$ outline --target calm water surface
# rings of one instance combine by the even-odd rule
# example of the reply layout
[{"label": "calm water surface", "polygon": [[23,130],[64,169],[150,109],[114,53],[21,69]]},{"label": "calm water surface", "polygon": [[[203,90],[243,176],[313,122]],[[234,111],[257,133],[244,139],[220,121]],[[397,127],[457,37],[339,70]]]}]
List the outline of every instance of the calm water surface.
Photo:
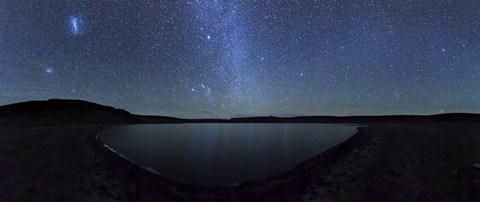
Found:
[{"label": "calm water surface", "polygon": [[347,139],[356,132],[356,126],[350,126],[338,124],[160,124],[156,125],[133,125],[112,127],[100,136],[101,140],[122,155],[140,165],[151,168],[157,172],[175,179],[195,184],[208,185],[225,185],[268,177],[291,169],[297,164],[310,158]]}]

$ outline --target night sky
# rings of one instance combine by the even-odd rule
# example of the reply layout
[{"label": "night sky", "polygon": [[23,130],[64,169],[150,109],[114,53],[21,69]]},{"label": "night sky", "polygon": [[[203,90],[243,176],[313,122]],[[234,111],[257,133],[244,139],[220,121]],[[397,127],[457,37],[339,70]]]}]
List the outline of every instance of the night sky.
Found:
[{"label": "night sky", "polygon": [[133,113],[195,118],[208,117],[232,117],[262,115],[288,116],[301,115],[369,115],[392,114],[431,114],[453,112],[480,112],[480,0],[385,1],[287,1],[259,0],[255,1],[207,0],[179,1],[169,0],[21,0],[15,1],[0,1],[0,105],[30,100],[58,98],[86,100],[125,109]]}]

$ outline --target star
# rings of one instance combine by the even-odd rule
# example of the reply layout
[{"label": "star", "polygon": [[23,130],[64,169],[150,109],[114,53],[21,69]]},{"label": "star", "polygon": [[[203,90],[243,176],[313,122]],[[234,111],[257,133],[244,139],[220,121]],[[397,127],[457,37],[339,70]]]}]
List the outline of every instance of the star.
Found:
[{"label": "star", "polygon": [[53,68],[49,67],[48,67],[46,68],[45,68],[44,72],[46,77],[47,76],[54,74],[52,73],[54,73]]},{"label": "star", "polygon": [[[116,107],[124,107],[133,113],[140,113],[194,118],[199,116],[195,111],[210,111],[222,118],[231,118],[232,114],[269,115],[294,114],[357,115],[384,114],[434,114],[442,110],[446,113],[457,111],[479,113],[480,53],[474,44],[480,44],[477,26],[471,11],[480,11],[480,5],[467,1],[414,1],[407,3],[392,1],[383,4],[357,3],[353,1],[296,1],[290,4],[279,1],[250,1],[188,0],[162,4],[149,1],[69,1],[67,6],[54,1],[42,1],[42,6],[32,6],[19,15],[18,11],[25,10],[25,5],[41,5],[34,0],[5,1],[0,24],[8,23],[8,29],[0,29],[0,95],[22,95],[17,97],[0,97],[0,105],[32,99],[69,98],[86,100]],[[448,6],[448,12],[435,12],[444,7]]]}]

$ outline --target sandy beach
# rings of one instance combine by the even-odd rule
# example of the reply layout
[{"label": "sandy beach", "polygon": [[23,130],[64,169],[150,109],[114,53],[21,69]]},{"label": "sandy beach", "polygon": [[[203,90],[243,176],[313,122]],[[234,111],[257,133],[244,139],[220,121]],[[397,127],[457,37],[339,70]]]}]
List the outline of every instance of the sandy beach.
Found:
[{"label": "sandy beach", "polygon": [[404,123],[400,124],[376,124],[366,127],[360,127],[358,133],[346,141],[298,165],[291,171],[263,180],[243,184],[233,187],[203,187],[181,183],[146,171],[107,150],[95,137],[106,126],[83,126],[0,128],[0,197],[0,201],[476,201],[480,200],[480,169],[473,165],[480,162],[480,126],[476,123],[431,123],[413,124]]}]

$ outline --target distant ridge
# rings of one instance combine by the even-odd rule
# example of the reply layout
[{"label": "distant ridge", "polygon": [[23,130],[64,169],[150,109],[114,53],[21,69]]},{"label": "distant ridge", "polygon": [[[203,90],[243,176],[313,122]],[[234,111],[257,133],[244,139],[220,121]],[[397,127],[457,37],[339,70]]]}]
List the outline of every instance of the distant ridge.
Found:
[{"label": "distant ridge", "polygon": [[30,101],[0,106],[0,125],[5,126],[22,126],[26,125],[31,126],[68,125],[101,124],[134,124],[157,123],[410,123],[433,122],[480,122],[480,115],[467,113],[455,113],[432,115],[399,115],[377,116],[310,116],[288,117],[254,117],[223,119],[182,119],[173,117],[159,116],[145,116],[132,114],[128,111],[81,100],[50,99],[45,101]]},{"label": "distant ridge", "polygon": [[395,115],[373,116],[310,116],[288,117],[272,117],[274,116],[262,117],[236,118],[231,119],[231,122],[240,123],[286,123],[395,123],[418,122],[480,122],[480,114],[464,113],[446,113],[448,114],[426,115]]},{"label": "distant ridge", "polygon": [[122,124],[145,123],[155,122],[156,123],[166,123],[179,122],[182,120],[171,117],[145,116],[135,115],[128,112],[128,111],[81,100],[50,99],[45,101],[30,101],[17,103],[8,105],[0,106],[0,125],[60,125],[93,124]]}]

